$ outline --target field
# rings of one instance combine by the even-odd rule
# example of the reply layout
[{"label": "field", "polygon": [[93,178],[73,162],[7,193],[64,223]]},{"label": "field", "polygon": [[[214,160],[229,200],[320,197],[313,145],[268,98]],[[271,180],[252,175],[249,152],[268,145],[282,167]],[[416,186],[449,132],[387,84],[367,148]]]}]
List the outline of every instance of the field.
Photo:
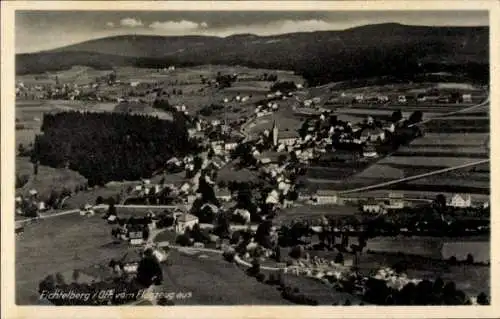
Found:
[{"label": "field", "polygon": [[488,236],[477,236],[474,238],[466,238],[462,239],[448,238],[420,237],[407,237],[399,236],[397,237],[383,237],[370,239],[367,245],[367,249],[376,252],[397,253],[399,252],[407,254],[446,260],[453,256],[460,260],[465,260],[468,253],[473,255],[475,261],[480,262],[490,262],[490,245]]},{"label": "field", "polygon": [[[16,295],[16,303],[25,305],[34,304],[38,301],[37,289],[39,281],[49,274],[61,273],[65,275],[69,273],[74,269],[86,269],[85,273],[92,274],[99,270],[93,265],[106,264],[112,259],[122,257],[127,250],[130,255],[134,255],[134,250],[122,245],[111,245],[110,226],[97,216],[89,218],[76,215],[68,215],[48,220],[43,220],[37,223],[26,226],[24,234],[16,239],[16,276],[23,279],[17,280]],[[184,301],[188,304],[288,304],[281,297],[278,291],[274,288],[258,282],[253,278],[246,276],[244,272],[235,265],[223,261],[220,255],[202,254],[193,255],[172,251],[169,260],[170,266],[164,266],[164,285],[158,289],[167,292],[191,292],[193,297]],[[184,304],[180,301],[175,304]],[[85,274],[82,279],[86,278]]]},{"label": "field", "polygon": [[293,288],[298,288],[300,293],[317,300],[319,304],[324,306],[336,304],[337,305],[343,305],[346,301],[350,301],[352,305],[358,305],[363,301],[357,296],[343,292],[339,292],[316,279],[302,276],[285,275],[285,284]]},{"label": "field", "polygon": [[50,73],[45,76],[41,75],[26,75],[16,76],[16,82],[22,82],[26,85],[35,85],[56,84],[56,76],[60,83],[73,83],[81,85],[86,84],[92,81],[97,77],[104,76],[110,73],[110,71],[106,71],[98,70],[84,66],[73,66],[71,69],[63,71],[55,72]]},{"label": "field", "polygon": [[56,169],[45,166],[40,166],[37,177],[33,175],[33,165],[29,160],[29,158],[23,157],[16,157],[16,173],[21,179],[25,179],[26,183],[20,188],[16,189],[16,193],[20,194],[27,195],[30,190],[33,189],[37,190],[40,198],[48,198],[52,190],[54,190],[60,193],[65,188],[71,191],[80,186],[86,184],[87,180],[77,172],[66,169]]},{"label": "field", "polygon": [[329,217],[335,217],[354,216],[359,212],[357,207],[351,206],[343,206],[337,205],[325,204],[323,205],[310,205],[294,207],[285,209],[279,212],[273,221],[278,224],[286,224],[294,220],[301,219],[315,220],[319,220],[322,216]]},{"label": "field", "polygon": [[178,304],[195,305],[284,305],[290,303],[280,297],[280,292],[274,287],[259,282],[254,278],[247,276],[244,271],[234,264],[224,261],[220,255],[214,258],[207,254],[201,253],[190,255],[177,252],[171,252],[169,259],[171,265],[164,267],[164,282],[160,290],[182,292],[191,292],[193,297],[184,301],[179,301]]},{"label": "field", "polygon": [[377,254],[364,254],[359,257],[359,265],[362,272],[368,274],[372,269],[386,266],[390,267],[400,261],[405,261],[408,266],[407,274],[409,278],[414,278],[434,280],[440,276],[445,282],[450,281],[454,281],[456,285],[457,289],[463,290],[468,296],[476,296],[482,292],[489,294],[491,285],[490,267],[481,265],[475,266],[448,266],[445,262],[405,255],[390,255],[375,253]]},{"label": "field", "polygon": [[35,135],[40,133],[40,129],[42,122],[44,113],[65,111],[78,110],[107,111],[113,111],[117,103],[103,102],[77,101],[61,100],[16,100],[16,107],[15,107],[17,123],[16,136],[16,144],[28,145],[34,142]]},{"label": "field", "polygon": [[123,246],[116,246],[110,245],[112,238],[110,234],[111,228],[98,216],[90,218],[80,216],[76,214],[71,214],[41,221],[25,226],[24,234],[16,239],[16,281],[16,304],[34,304],[38,299],[37,295],[38,283],[47,275],[79,268],[84,268],[96,263],[105,262],[123,255],[126,250]]}]

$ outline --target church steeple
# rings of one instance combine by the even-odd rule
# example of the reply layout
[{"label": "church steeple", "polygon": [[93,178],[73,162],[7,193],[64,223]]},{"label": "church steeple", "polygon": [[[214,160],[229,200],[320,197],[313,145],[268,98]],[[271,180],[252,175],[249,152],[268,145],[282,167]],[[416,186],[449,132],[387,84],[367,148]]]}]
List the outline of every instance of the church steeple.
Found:
[{"label": "church steeple", "polygon": [[276,146],[278,145],[278,127],[276,123],[276,120],[274,120],[273,123],[272,131],[273,141],[273,145]]}]

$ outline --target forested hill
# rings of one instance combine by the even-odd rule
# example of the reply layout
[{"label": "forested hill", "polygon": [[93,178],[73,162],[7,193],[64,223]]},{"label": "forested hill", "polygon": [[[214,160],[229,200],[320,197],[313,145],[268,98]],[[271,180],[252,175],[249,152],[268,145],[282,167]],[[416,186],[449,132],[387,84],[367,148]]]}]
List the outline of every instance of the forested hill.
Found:
[{"label": "forested hill", "polygon": [[398,24],[380,24],[359,27],[341,31],[326,31],[283,34],[274,36],[259,36],[248,34],[225,37],[187,36],[171,37],[136,35],[117,36],[89,41],[45,52],[17,55],[16,68],[18,74],[35,73],[68,68],[76,64],[106,69],[118,66],[163,67],[168,64],[183,65],[218,64],[242,65],[257,67],[292,70],[305,76],[310,82],[317,83],[348,79],[354,77],[364,77],[386,75],[396,75],[401,76],[422,72],[450,71],[464,74],[475,79],[487,81],[489,65],[489,27],[438,27],[410,26]]}]

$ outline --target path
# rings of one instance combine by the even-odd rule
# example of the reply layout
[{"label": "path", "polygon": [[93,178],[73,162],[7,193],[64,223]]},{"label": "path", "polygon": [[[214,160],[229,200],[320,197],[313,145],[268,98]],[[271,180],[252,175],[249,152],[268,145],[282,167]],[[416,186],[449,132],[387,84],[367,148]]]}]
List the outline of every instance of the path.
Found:
[{"label": "path", "polygon": [[346,194],[360,192],[378,188],[392,185],[400,183],[414,180],[423,178],[448,172],[485,163],[489,163],[490,159],[486,159],[478,161],[461,165],[438,170],[429,172],[422,174],[407,177],[390,181],[377,184],[354,189],[346,190],[338,192],[340,194]]}]

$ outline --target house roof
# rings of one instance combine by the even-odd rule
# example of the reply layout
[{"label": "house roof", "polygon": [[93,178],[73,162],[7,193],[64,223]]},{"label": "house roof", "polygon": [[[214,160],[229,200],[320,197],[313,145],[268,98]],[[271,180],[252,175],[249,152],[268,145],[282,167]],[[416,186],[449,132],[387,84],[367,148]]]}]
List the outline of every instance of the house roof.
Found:
[{"label": "house roof", "polygon": [[466,200],[472,196],[469,194],[459,193],[455,193],[457,194],[453,194],[452,199],[455,198],[459,197],[460,198]]},{"label": "house roof", "polygon": [[366,128],[362,130],[361,135],[378,135],[384,133],[384,132],[381,128],[375,127],[373,128]]},{"label": "house roof", "polygon": [[300,137],[299,136],[298,132],[294,130],[289,130],[287,131],[279,131],[278,135],[278,139],[296,138]]},{"label": "house roof", "polygon": [[185,213],[180,216],[179,216],[177,220],[184,223],[196,220],[199,218],[193,215],[188,213]]},{"label": "house roof", "polygon": [[338,192],[333,190],[319,190],[315,193],[319,196],[337,196]]},{"label": "house roof", "polygon": [[259,157],[262,161],[264,159],[268,159],[272,162],[277,162],[280,155],[283,155],[288,156],[288,154],[289,153],[285,152],[266,151],[265,151],[259,155]]}]

